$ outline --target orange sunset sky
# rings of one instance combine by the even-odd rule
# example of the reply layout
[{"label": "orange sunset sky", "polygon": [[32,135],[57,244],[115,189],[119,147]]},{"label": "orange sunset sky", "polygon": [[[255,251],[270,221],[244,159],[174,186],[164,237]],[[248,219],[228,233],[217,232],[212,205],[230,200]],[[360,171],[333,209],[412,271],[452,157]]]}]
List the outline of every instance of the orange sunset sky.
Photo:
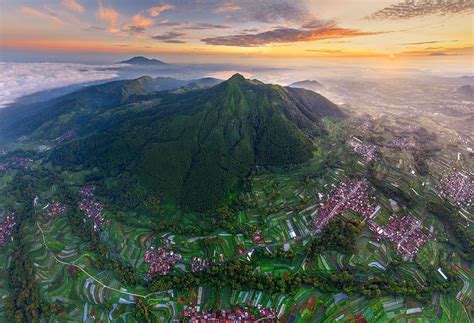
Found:
[{"label": "orange sunset sky", "polygon": [[456,57],[456,61],[472,65],[474,22],[473,24],[474,0],[337,0],[275,1],[183,0],[172,1],[116,0],[0,0],[0,51],[4,59],[13,59],[20,53],[42,56],[52,53],[82,54],[107,53],[130,55],[135,54],[145,54],[154,57],[165,55],[172,60],[212,60],[216,57],[220,60],[231,60],[238,57],[273,58],[321,58],[332,57],[356,59],[361,58],[433,58]]}]

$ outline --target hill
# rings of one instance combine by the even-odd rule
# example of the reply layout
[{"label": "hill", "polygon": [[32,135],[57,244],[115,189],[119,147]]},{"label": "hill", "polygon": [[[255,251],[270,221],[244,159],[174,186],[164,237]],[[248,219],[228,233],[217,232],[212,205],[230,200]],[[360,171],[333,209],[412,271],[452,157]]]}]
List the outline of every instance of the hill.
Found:
[{"label": "hill", "polygon": [[295,82],[289,85],[291,87],[298,88],[302,88],[313,91],[316,91],[322,88],[323,86],[320,82],[313,80],[305,80],[301,81]]},{"label": "hill", "polygon": [[[76,92],[45,101],[25,104],[21,101],[6,108],[0,110],[0,136],[14,138],[23,135],[33,135],[33,137],[50,138],[55,138],[66,131],[77,127],[76,131],[86,133],[90,130],[82,125],[96,114],[134,101],[138,96],[161,91],[173,90],[184,87],[181,92],[189,91],[193,89],[211,87],[221,82],[221,80],[210,78],[187,80],[182,80],[166,77],[159,77],[153,78],[147,76],[136,79],[115,81],[86,87]],[[81,124],[75,125],[75,119]],[[108,122],[107,118],[104,118],[104,123]],[[67,115],[67,120],[63,117]]]},{"label": "hill", "polygon": [[474,101],[474,86],[470,85],[465,85],[460,87],[459,87],[456,92],[461,96],[466,99],[472,101]]},{"label": "hill", "polygon": [[[282,87],[244,79],[241,75],[235,75],[228,80],[209,89],[178,93],[165,92],[140,97],[138,101],[119,109],[105,119],[102,114],[98,114],[85,125],[87,129],[101,129],[100,133],[92,134],[82,139],[73,141],[54,151],[50,160],[62,165],[83,165],[87,167],[99,167],[111,175],[117,175],[129,170],[145,185],[163,198],[193,210],[203,211],[216,207],[239,192],[255,166],[281,166],[304,162],[312,156],[312,145],[311,137],[320,135],[323,131],[319,121],[323,116],[341,117],[342,113],[337,106],[318,94],[307,90]],[[99,120],[107,120],[107,127]]]},{"label": "hill", "polygon": [[137,56],[130,59],[123,61],[119,62],[119,64],[123,64],[142,65],[166,65],[168,64],[160,60],[155,59],[151,59],[141,56]]}]

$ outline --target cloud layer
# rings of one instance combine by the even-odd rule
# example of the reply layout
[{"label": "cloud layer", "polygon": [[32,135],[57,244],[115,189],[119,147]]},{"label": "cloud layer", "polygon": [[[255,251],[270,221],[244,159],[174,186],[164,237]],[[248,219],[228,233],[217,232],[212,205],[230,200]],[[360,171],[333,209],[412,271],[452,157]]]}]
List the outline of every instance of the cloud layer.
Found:
[{"label": "cloud layer", "polygon": [[13,102],[23,96],[31,94],[39,91],[46,90],[93,81],[113,79],[118,76],[118,71],[102,66],[78,64],[58,63],[0,63],[0,108]]},{"label": "cloud layer", "polygon": [[374,20],[398,20],[431,15],[448,15],[464,13],[470,13],[474,12],[474,0],[415,0],[407,0],[380,10],[367,17],[367,19]]},{"label": "cloud layer", "polygon": [[354,29],[349,29],[340,27],[333,21],[324,21],[315,19],[305,24],[300,28],[286,28],[286,27],[271,29],[273,30],[257,33],[246,33],[223,36],[206,38],[200,40],[207,44],[212,45],[237,46],[242,47],[248,47],[261,46],[269,44],[282,43],[288,43],[304,41],[310,41],[335,38],[351,37],[378,34],[373,32],[366,32]]},{"label": "cloud layer", "polygon": [[150,16],[155,17],[159,16],[162,12],[167,10],[174,9],[175,7],[174,5],[167,3],[162,3],[159,5],[148,9]]},{"label": "cloud layer", "polygon": [[97,14],[100,21],[106,23],[110,32],[118,32],[119,30],[117,27],[120,15],[119,14],[116,10],[112,8],[104,7],[101,1],[99,1],[99,5]]},{"label": "cloud layer", "polygon": [[168,43],[186,43],[183,41],[178,39],[179,37],[184,36],[184,33],[179,32],[175,32],[171,31],[163,34],[154,36],[152,37],[153,39]]},{"label": "cloud layer", "polygon": [[62,0],[61,2],[64,7],[72,11],[74,11],[78,13],[83,14],[85,10],[85,8],[80,4],[74,0]]}]

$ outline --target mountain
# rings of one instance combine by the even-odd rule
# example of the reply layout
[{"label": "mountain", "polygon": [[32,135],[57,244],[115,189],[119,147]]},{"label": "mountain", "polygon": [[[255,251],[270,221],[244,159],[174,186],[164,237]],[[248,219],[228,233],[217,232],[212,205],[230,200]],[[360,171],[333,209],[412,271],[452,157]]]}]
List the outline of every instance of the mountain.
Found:
[{"label": "mountain", "polygon": [[459,87],[456,92],[460,95],[464,97],[466,99],[472,101],[474,101],[474,86],[470,85],[466,85]]},{"label": "mountain", "polygon": [[168,64],[164,62],[156,59],[149,59],[145,57],[141,56],[137,56],[130,59],[123,61],[119,62],[119,64],[123,64],[142,65],[166,65]]},{"label": "mountain", "polygon": [[[69,129],[75,120],[87,120],[99,111],[107,110],[133,101],[138,96],[159,91],[174,90],[182,87],[182,92],[214,86],[223,80],[209,78],[186,80],[182,80],[166,77],[159,77],[153,78],[146,76],[136,79],[115,81],[86,87],[76,92],[45,101],[25,104],[21,101],[6,108],[0,109],[0,136],[13,138],[25,134],[31,134],[41,137],[55,138]],[[68,115],[66,120],[59,117]],[[79,127],[84,131],[87,127]]]},{"label": "mountain", "polygon": [[295,82],[289,85],[291,87],[298,88],[302,88],[313,91],[317,91],[321,89],[323,86],[320,82],[313,80],[305,80],[301,81]]},{"label": "mountain", "polygon": [[459,79],[466,81],[474,81],[474,76],[470,75],[463,75],[465,76],[461,76]]},{"label": "mountain", "polygon": [[191,210],[202,211],[209,210],[238,195],[253,170],[258,166],[284,166],[304,162],[312,157],[313,147],[312,138],[325,134],[320,120],[324,117],[342,118],[343,114],[337,106],[320,95],[308,90],[265,84],[256,80],[248,80],[237,74],[228,80],[210,88],[176,93],[172,91],[150,92],[142,90],[153,84],[153,78],[145,77],[135,80],[113,82],[79,91],[63,98],[62,105],[57,102],[23,122],[36,127],[28,127],[33,138],[53,138],[63,132],[72,129],[77,131],[77,138],[59,146],[50,153],[50,161],[64,167],[97,167],[107,176],[133,177],[148,189],[165,200]]},{"label": "mountain", "polygon": [[222,80],[216,78],[208,77],[189,81],[187,84],[175,90],[176,93],[180,93],[193,90],[209,88],[214,86],[222,82]]}]

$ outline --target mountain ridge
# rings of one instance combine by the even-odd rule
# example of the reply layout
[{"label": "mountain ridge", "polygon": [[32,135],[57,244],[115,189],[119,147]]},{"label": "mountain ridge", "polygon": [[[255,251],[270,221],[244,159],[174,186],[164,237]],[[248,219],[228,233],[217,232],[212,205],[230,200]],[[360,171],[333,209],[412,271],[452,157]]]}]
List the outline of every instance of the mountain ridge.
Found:
[{"label": "mountain ridge", "polygon": [[164,199],[194,211],[204,211],[217,207],[239,193],[255,166],[282,166],[301,163],[311,158],[313,147],[312,138],[325,133],[320,119],[324,117],[343,117],[342,111],[327,99],[311,91],[266,84],[236,75],[212,88],[181,93],[165,92],[140,96],[138,101],[113,110],[105,121],[108,126],[100,128],[101,118],[111,112],[100,112],[88,121],[88,127],[101,131],[72,141],[54,150],[51,154],[51,162],[67,166],[82,165],[86,167],[99,167],[111,177],[132,169],[138,181]]},{"label": "mountain ridge", "polygon": [[313,91],[317,91],[324,87],[321,83],[315,80],[304,80],[300,81],[294,82],[289,85],[289,87],[300,88],[302,88]]},{"label": "mountain ridge", "polygon": [[137,56],[130,58],[130,59],[119,62],[119,64],[123,64],[142,65],[168,65],[168,63],[166,63],[160,60],[156,59],[150,59],[143,56]]}]

